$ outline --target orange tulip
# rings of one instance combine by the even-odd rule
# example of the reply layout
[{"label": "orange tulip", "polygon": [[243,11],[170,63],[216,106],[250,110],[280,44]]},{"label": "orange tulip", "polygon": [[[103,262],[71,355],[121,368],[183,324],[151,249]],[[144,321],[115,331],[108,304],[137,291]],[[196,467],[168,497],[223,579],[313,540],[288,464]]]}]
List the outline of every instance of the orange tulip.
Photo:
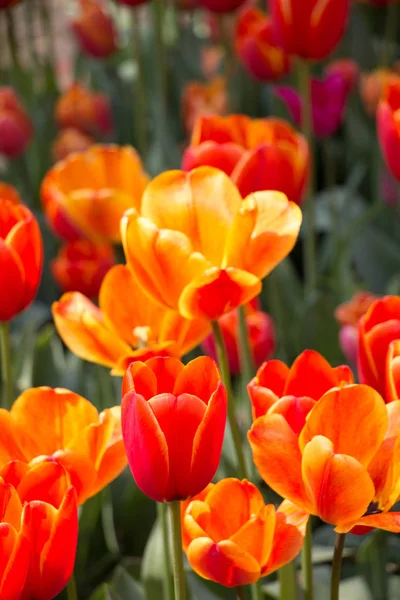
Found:
[{"label": "orange tulip", "polygon": [[266,576],[292,561],[299,553],[303,544],[308,515],[285,500],[277,509],[271,504],[265,505],[262,495],[254,485],[246,480],[227,478],[209,487],[206,494],[192,499],[185,511],[182,525],[185,548],[189,563],[197,574],[227,587],[233,587],[255,583],[261,577]]},{"label": "orange tulip", "polygon": [[227,404],[226,393],[215,363],[210,357],[200,357],[184,365],[178,359],[157,357],[144,362],[136,362],[129,367],[124,378],[122,407],[122,428],[125,447],[132,473],[138,487],[149,497],[159,502],[168,502],[187,499],[201,492],[210,482],[218,468],[226,424]]},{"label": "orange tulip", "polygon": [[377,129],[380,146],[386,163],[390,171],[397,180],[400,181],[400,161],[399,157],[400,149],[400,127],[399,123],[400,105],[400,76],[389,80],[383,91],[382,97],[378,107],[377,116]]},{"label": "orange tulip", "polygon": [[47,174],[42,183],[41,194],[43,209],[50,225],[56,234],[67,241],[72,241],[84,237],[96,242],[118,242],[120,238],[120,220],[125,210],[132,207],[140,210],[141,198],[148,180],[139,157],[134,149],[128,146],[124,147],[97,145],[84,152],[74,154],[54,166]]},{"label": "orange tulip", "polygon": [[4,182],[0,181],[0,199],[9,201],[10,203],[16,205],[22,203],[21,198],[17,190],[11,185]]},{"label": "orange tulip", "polygon": [[58,99],[55,109],[55,115],[58,125],[62,128],[71,127],[89,135],[102,135],[109,134],[112,129],[112,116],[110,102],[106,95],[99,93],[93,93],[81,83],[75,83]]},{"label": "orange tulip", "polygon": [[33,135],[33,127],[32,122],[19,100],[14,90],[10,87],[0,87],[0,153],[9,158],[14,158],[19,156],[24,153]]},{"label": "orange tulip", "polygon": [[290,397],[305,398],[309,400],[305,405],[310,409],[322,395],[332,388],[353,383],[353,376],[350,368],[345,365],[333,368],[318,352],[311,350],[306,350],[296,358],[290,369],[281,360],[272,360],[264,363],[257,372],[256,376],[250,381],[247,388],[252,405],[253,419],[264,415],[282,398]]},{"label": "orange tulip", "polygon": [[235,36],[236,53],[246,70],[257,79],[264,81],[274,81],[284,76],[290,71],[291,65],[289,58],[277,45],[275,37],[273,32],[271,19],[260,10],[254,7],[250,7],[244,9],[240,14],[237,22]]},{"label": "orange tulip", "polygon": [[126,212],[121,222],[121,235],[128,264],[144,291],[162,306],[178,310],[182,316],[189,319],[198,318],[213,320],[252,299],[260,293],[262,280],[293,248],[301,223],[301,212],[298,206],[290,202],[280,192],[258,192],[243,200],[234,184],[222,171],[207,166],[186,173],[179,171],[168,171],[155,178],[144,191],[140,215],[135,209]]},{"label": "orange tulip", "polygon": [[[310,410],[305,407],[306,398],[284,398],[276,403],[265,415],[256,419],[248,435],[255,463],[263,479],[279,494],[304,510],[335,526],[337,532],[344,533],[359,525],[400,532],[400,513],[387,513],[399,497],[400,401],[386,406],[381,396],[369,386],[360,384],[330,389]],[[302,427],[298,428],[300,411],[304,413]]]},{"label": "orange tulip", "polygon": [[43,245],[40,231],[37,221],[28,208],[18,202],[19,198],[17,192],[13,192],[9,186],[0,188],[0,321],[9,321],[28,307],[35,297],[40,281],[43,259]]},{"label": "orange tulip", "polygon": [[201,116],[209,114],[218,115],[223,115],[227,113],[228,109],[228,96],[226,80],[225,78],[218,76],[206,83],[196,82],[198,81],[190,82],[184,88],[181,101],[182,107],[182,117],[186,132],[190,135],[197,119]]},{"label": "orange tulip", "polygon": [[167,355],[182,356],[201,342],[209,331],[209,323],[198,319],[189,321],[183,318],[176,312],[162,308],[148,298],[137,284],[130,270],[121,264],[110,269],[104,279],[99,292],[99,309],[81,293],[67,293],[57,302],[53,304],[52,311],[56,327],[61,337],[70,350],[83,359],[112,368],[114,374],[123,375],[128,365],[135,360],[143,361],[158,355]]},{"label": "orange tulip", "polygon": [[335,317],[341,327],[339,333],[339,340],[341,348],[345,356],[352,364],[356,364],[358,353],[358,341],[357,324],[359,320],[367,311],[369,307],[378,297],[368,292],[361,291],[356,293],[351,300],[338,306],[335,311]]},{"label": "orange tulip", "polygon": [[106,13],[96,0],[80,0],[80,14],[76,17],[72,23],[72,28],[83,52],[91,56],[98,58],[105,58],[111,56],[117,48],[116,32],[113,21],[110,15]]},{"label": "orange tulip", "polygon": [[318,60],[323,60],[333,51],[340,41],[344,34],[348,19],[351,0],[269,0],[269,6],[276,37],[279,44],[288,54],[292,54],[305,59]]},{"label": "orange tulip", "polygon": [[376,112],[384,91],[388,83],[394,78],[396,74],[395,70],[380,68],[368,73],[362,73],[360,76],[360,95],[366,111],[371,117],[375,118]]},{"label": "orange tulip", "polygon": [[56,162],[65,159],[70,154],[77,152],[82,152],[90,148],[95,143],[93,138],[81,132],[77,129],[69,127],[60,131],[52,146],[52,153]]},{"label": "orange tulip", "polygon": [[77,291],[90,297],[97,297],[103,280],[106,274],[115,263],[115,259],[112,246],[105,244],[102,245],[94,244],[88,240],[78,240],[64,245],[57,254],[56,258],[51,261],[50,266],[51,271],[54,278],[61,289],[66,292],[71,291]]},{"label": "orange tulip", "polygon": [[400,388],[400,372],[397,367],[397,343],[400,339],[400,297],[394,296],[388,296],[375,301],[366,313],[360,320],[358,326],[358,368],[360,381],[373,387],[389,402],[396,400],[400,397],[396,390]]},{"label": "orange tulip", "polygon": [[253,120],[243,115],[233,115],[226,117],[203,117],[199,118],[194,129],[190,146],[184,153],[182,165],[186,171],[202,165],[214,166],[226,172],[236,184],[243,197],[253,192],[267,190],[276,190],[284,192],[292,202],[301,203],[308,179],[310,164],[309,146],[305,138],[299,134],[287,122],[274,118]]},{"label": "orange tulip", "polygon": [[81,504],[97,493],[121,473],[127,462],[121,435],[120,408],[116,406],[100,413],[88,400],[68,390],[40,387],[27,390],[16,400],[10,411],[0,410],[0,427],[3,433],[0,440],[0,476],[4,478],[11,468],[18,480],[31,467],[44,462],[57,463],[65,468],[77,493],[78,503]]}]

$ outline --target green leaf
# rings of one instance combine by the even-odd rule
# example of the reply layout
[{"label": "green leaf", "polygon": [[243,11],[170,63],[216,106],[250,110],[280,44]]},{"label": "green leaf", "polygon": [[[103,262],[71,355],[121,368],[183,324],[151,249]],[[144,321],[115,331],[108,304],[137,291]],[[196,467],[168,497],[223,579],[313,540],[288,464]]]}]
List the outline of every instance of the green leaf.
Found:
[{"label": "green leaf", "polygon": [[146,600],[154,600],[163,597],[163,580],[164,562],[163,541],[161,524],[157,518],[147,542],[143,557],[141,579],[143,583]]},{"label": "green leaf", "polygon": [[115,570],[111,585],[111,590],[116,593],[121,597],[121,600],[144,600],[145,596],[142,586],[132,578],[126,570],[119,565]]},{"label": "green leaf", "polygon": [[124,600],[121,597],[106,584],[103,584],[94,591],[90,596],[89,600]]}]

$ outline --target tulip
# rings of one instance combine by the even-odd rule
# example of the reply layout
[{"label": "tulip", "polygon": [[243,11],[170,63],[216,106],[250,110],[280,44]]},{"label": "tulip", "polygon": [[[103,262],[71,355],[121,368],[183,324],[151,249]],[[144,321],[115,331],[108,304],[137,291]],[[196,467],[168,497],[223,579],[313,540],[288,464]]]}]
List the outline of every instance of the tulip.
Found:
[{"label": "tulip", "polygon": [[159,502],[172,502],[186,499],[199,493],[208,485],[215,474],[219,463],[225,428],[227,409],[226,393],[217,368],[213,360],[207,357],[200,357],[190,362],[185,366],[178,359],[157,357],[144,362],[136,362],[129,367],[124,378],[122,408],[122,428],[124,442],[130,468],[137,485],[149,497]]},{"label": "tulip", "polygon": [[264,363],[257,372],[255,377],[250,381],[247,388],[252,405],[253,419],[265,415],[280,399],[288,397],[304,398],[308,400],[304,405],[308,410],[318,401],[321,396],[332,388],[353,383],[353,376],[349,367],[345,365],[333,368],[318,352],[311,350],[306,350],[299,355],[290,368],[280,360],[271,360]]},{"label": "tulip", "polygon": [[[335,133],[343,123],[344,115],[349,91],[348,80],[338,73],[327,75],[321,80],[313,79],[311,85],[311,95],[313,126],[314,134],[319,137],[327,137]],[[288,86],[276,86],[275,91],[276,95],[284,102],[290,114],[296,125],[300,126],[302,121],[303,106],[301,96],[292,88]]]},{"label": "tulip", "polygon": [[[266,313],[261,311],[253,311],[246,314],[246,322],[249,341],[253,359],[255,366],[260,366],[263,361],[268,359],[274,353],[276,344],[275,328],[274,323],[270,316]],[[238,316],[235,310],[220,317],[219,322],[222,332],[227,352],[230,372],[233,374],[239,374],[241,369],[238,344]],[[211,335],[206,338],[202,344],[203,350],[215,360],[217,356],[214,338]]]},{"label": "tulip", "polygon": [[15,158],[24,153],[33,135],[33,129],[32,122],[25,110],[19,101],[14,90],[9,87],[0,87],[0,154],[8,158]]},{"label": "tulip", "polygon": [[[360,384],[330,389],[309,409],[304,406],[307,399],[291,397],[282,399],[269,410],[267,414],[256,419],[248,435],[253,454],[253,458],[262,478],[273,490],[300,508],[334,526],[336,532],[345,533],[359,525],[400,532],[400,513],[388,512],[397,500],[399,471],[397,456],[400,440],[400,401],[386,406],[383,398],[369,386]],[[303,415],[301,428],[298,416],[301,411]]]},{"label": "tulip", "polygon": [[394,296],[387,296],[374,302],[358,323],[358,369],[360,381],[373,387],[385,398],[386,402],[391,402],[397,400],[398,396],[392,381],[393,377],[397,380],[397,361],[392,363],[392,354],[391,343],[396,343],[400,338],[400,297]]},{"label": "tulip", "polygon": [[197,4],[205,8],[214,13],[222,14],[231,12],[235,10],[245,2],[245,0],[197,0]]},{"label": "tulip", "polygon": [[203,75],[206,79],[215,78],[216,73],[220,70],[223,60],[223,52],[220,47],[216,46],[207,46],[200,49],[200,57],[201,71]]},{"label": "tulip", "polygon": [[147,187],[143,195],[141,213],[134,209],[126,212],[121,222],[121,235],[128,264],[145,293],[162,306],[179,311],[187,319],[203,318],[212,322],[223,314],[248,302],[261,292],[261,281],[293,248],[301,223],[301,212],[298,206],[291,202],[280,192],[258,192],[243,200],[234,184],[223,172],[211,167],[201,167],[190,172],[168,171],[155,178]]},{"label": "tulip", "polygon": [[188,561],[195,572],[202,577],[213,581],[227,587],[235,587],[254,583],[292,561],[299,553],[303,544],[308,515],[285,500],[277,509],[271,504],[265,505],[262,495],[254,485],[246,480],[227,478],[209,487],[206,494],[192,499],[185,510],[182,521],[183,537]]},{"label": "tulip", "polygon": [[400,97],[400,77],[390,79],[385,88],[377,112],[377,127],[379,143],[387,166],[397,181],[400,181],[400,161],[399,157],[400,147],[400,128],[399,121]]},{"label": "tulip", "polygon": [[296,132],[286,121],[273,118],[253,120],[243,115],[232,115],[227,117],[205,117],[199,118],[193,132],[190,146],[184,154],[182,166],[185,171],[204,165],[215,167],[230,175],[243,197],[257,191],[277,190],[286,194],[291,202],[301,203],[307,183],[310,169],[310,156],[308,143],[304,137]]},{"label": "tulip", "polygon": [[61,248],[56,257],[50,264],[50,268],[53,276],[59,286],[64,292],[73,291],[79,292],[90,297],[97,297],[102,282],[106,274],[115,263],[115,259],[112,246],[108,245],[97,245],[87,240],[79,240],[69,243]]},{"label": "tulip", "polygon": [[69,155],[76,152],[82,152],[90,148],[95,142],[93,138],[81,132],[77,129],[70,127],[62,130],[58,133],[57,137],[52,146],[52,153],[55,161],[60,161],[64,159]]},{"label": "tulip", "polygon": [[20,196],[17,190],[11,185],[4,182],[0,181],[0,198],[2,201],[6,200],[15,205],[20,204],[22,201]]},{"label": "tulip", "polygon": [[214,77],[209,83],[193,82],[189,82],[184,88],[181,101],[182,105],[182,116],[186,131],[190,135],[196,122],[199,117],[209,114],[218,115],[223,115],[227,113],[228,105],[228,97],[226,81],[223,77]]},{"label": "tulip", "polygon": [[52,309],[55,325],[63,341],[72,352],[83,359],[111,368],[113,374],[123,375],[129,364],[136,360],[144,361],[154,356],[167,355],[180,357],[198,345],[209,332],[209,322],[197,320],[186,321],[177,313],[158,306],[144,294],[128,268],[118,264],[110,269],[103,280],[99,294],[99,308],[79,292],[68,293],[62,296],[59,302],[54,303]]},{"label": "tulip", "polygon": [[1,193],[0,187],[0,322],[9,321],[28,307],[35,297],[40,281],[43,259],[43,248],[42,239],[38,223],[28,208],[18,203],[18,194],[13,195],[8,187],[4,197]]},{"label": "tulip", "polygon": [[329,63],[325,70],[326,75],[339,75],[346,81],[348,93],[352,92],[356,86],[359,76],[359,68],[357,63],[353,60],[349,58],[344,58],[342,59],[337,59]]},{"label": "tulip", "polygon": [[289,58],[277,45],[272,28],[272,24],[271,19],[260,10],[254,7],[250,7],[243,10],[239,16],[236,27],[235,38],[236,52],[245,69],[258,80],[263,81],[274,81],[283,77],[290,71],[291,65]]},{"label": "tulip", "polygon": [[9,8],[21,2],[21,0],[0,0],[0,10]]},{"label": "tulip", "polygon": [[358,352],[358,341],[357,324],[359,320],[367,311],[370,306],[378,297],[368,292],[362,291],[355,293],[351,300],[338,306],[335,311],[335,318],[341,327],[339,334],[339,340],[341,348],[348,361],[352,364],[356,364]]},{"label": "tulip", "polygon": [[346,28],[349,14],[350,0],[310,0],[306,3],[302,0],[269,0],[269,5],[274,31],[278,42],[285,52],[305,59],[316,60],[322,60],[331,54],[342,38]]},{"label": "tulip", "polygon": [[371,117],[375,118],[376,112],[384,91],[387,85],[396,75],[395,71],[388,69],[380,68],[368,73],[362,73],[360,76],[360,95],[366,111]]},{"label": "tulip", "polygon": [[99,93],[93,93],[81,83],[75,83],[58,99],[55,109],[55,117],[58,124],[61,128],[67,128],[71,127],[77,129],[83,133],[92,136],[109,134],[112,130],[112,116],[110,102],[106,95]]},{"label": "tulip", "polygon": [[4,477],[4,471],[8,472],[14,461],[18,460],[18,475],[24,474],[29,467],[48,461],[58,464],[65,468],[76,491],[78,504],[82,504],[90,497],[96,494],[118,476],[126,465],[126,458],[122,440],[120,416],[120,408],[116,406],[98,413],[97,409],[86,399],[68,390],[40,387],[27,390],[14,403],[10,411],[0,409],[0,427],[3,433],[0,440],[0,476]]},{"label": "tulip", "polygon": [[96,0],[80,0],[80,13],[74,20],[71,25],[82,51],[90,56],[98,58],[106,58],[112,55],[117,48],[117,37],[113,21],[110,15],[106,13]]},{"label": "tulip", "polygon": [[94,242],[101,243],[119,242],[120,236],[120,220],[126,209],[133,207],[140,209],[141,198],[148,180],[139,157],[134,149],[128,146],[124,147],[96,145],[84,152],[73,154],[49,170],[42,183],[41,194],[43,209],[50,226],[56,234],[66,241],[72,241],[82,238],[87,238]]}]

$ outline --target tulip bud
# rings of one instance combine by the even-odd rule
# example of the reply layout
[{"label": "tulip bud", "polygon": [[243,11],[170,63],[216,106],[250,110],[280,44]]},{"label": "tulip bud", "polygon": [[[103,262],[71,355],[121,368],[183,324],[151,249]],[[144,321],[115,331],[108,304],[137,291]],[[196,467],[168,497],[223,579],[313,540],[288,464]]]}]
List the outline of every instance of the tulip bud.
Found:
[{"label": "tulip bud", "polygon": [[33,127],[30,119],[18,99],[13,89],[9,87],[0,87],[0,153],[9,158],[14,158],[19,156],[24,153],[33,135]]},{"label": "tulip bud", "polygon": [[115,51],[117,47],[116,40],[116,32],[112,18],[102,8],[95,0],[80,0],[80,13],[71,24],[73,30],[83,52],[96,58],[106,58],[112,55]]},{"label": "tulip bud", "polygon": [[74,128],[88,135],[108,135],[112,129],[112,116],[110,103],[108,98],[103,94],[93,93],[80,83],[74,83],[58,100],[55,109],[55,114],[58,125],[62,128]]}]

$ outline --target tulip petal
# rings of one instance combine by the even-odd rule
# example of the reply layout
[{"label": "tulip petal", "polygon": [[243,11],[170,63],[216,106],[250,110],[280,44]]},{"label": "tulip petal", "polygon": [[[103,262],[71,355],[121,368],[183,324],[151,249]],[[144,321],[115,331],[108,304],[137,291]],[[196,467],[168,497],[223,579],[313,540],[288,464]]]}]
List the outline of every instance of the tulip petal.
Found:
[{"label": "tulip petal", "polygon": [[282,362],[278,360],[271,360],[264,363],[257,372],[256,377],[253,378],[248,385],[247,388],[252,405],[253,420],[266,414],[271,406],[283,395],[286,380],[289,373],[289,368]]},{"label": "tulip petal", "polygon": [[190,171],[195,168],[202,166],[211,166],[221,170],[228,175],[231,175],[236,165],[239,161],[244,153],[244,149],[235,143],[230,142],[219,144],[211,140],[202,142],[200,145],[191,145],[184,152],[182,160],[182,167],[184,171]]},{"label": "tulip petal", "polygon": [[333,444],[335,453],[348,455],[353,457],[364,466],[367,466],[378,450],[385,436],[388,425],[388,419],[385,404],[380,395],[370,387],[361,384],[333,389],[325,394],[317,403],[309,415],[305,426],[300,436],[300,446],[303,447],[317,435],[326,436]]},{"label": "tulip petal", "polygon": [[323,520],[334,525],[350,522],[360,518],[366,511],[374,496],[374,486],[368,473],[362,465],[351,456],[335,453],[333,442],[319,434],[311,440],[304,448],[302,464],[302,475],[310,499],[314,506],[312,513],[317,515]]},{"label": "tulip petal", "polygon": [[71,482],[67,472],[63,466],[57,462],[53,461],[46,461],[32,464],[23,476],[18,486],[17,491],[22,503],[24,504],[33,500],[43,501],[57,508],[60,506],[66,492],[71,485]]},{"label": "tulip petal", "polygon": [[267,563],[271,553],[273,543],[276,520],[276,515],[274,505],[268,505],[262,510],[258,516],[251,518],[236,532],[229,539],[236,544],[240,549],[254,557],[261,566],[261,567]]},{"label": "tulip petal", "polygon": [[78,505],[82,505],[93,493],[97,474],[93,463],[89,457],[80,452],[75,452],[67,449],[65,450],[59,450],[53,454],[52,458],[65,468],[68,473],[71,483],[76,492]]},{"label": "tulip petal", "polygon": [[272,550],[267,563],[263,563],[262,576],[266,576],[292,561],[300,552],[304,542],[305,526],[309,517],[308,513],[302,511],[301,526],[291,523],[291,517],[280,511],[282,506],[277,509],[273,539],[271,543]]},{"label": "tulip petal", "polygon": [[[384,513],[368,515],[363,517],[357,521],[357,525],[381,529],[384,530],[395,533],[400,533],[400,512],[394,512],[392,513]],[[339,533],[347,533],[348,529],[345,525],[343,528],[339,527],[334,529]]]},{"label": "tulip petal", "polygon": [[308,415],[316,404],[316,401],[308,397],[285,396],[272,405],[267,414],[270,415],[275,414],[279,414],[283,416],[294,432],[298,436],[301,432],[305,424]]},{"label": "tulip petal", "polygon": [[25,582],[30,560],[30,542],[26,536],[17,533],[16,529],[7,523],[0,523],[0,597],[4,600],[20,600],[22,592]]},{"label": "tulip petal", "polygon": [[23,450],[19,445],[21,438],[14,429],[13,419],[9,411],[4,409],[0,409],[0,429],[2,433],[0,437],[0,467],[9,461],[16,460],[22,461],[26,459],[29,461],[31,457],[26,457]]},{"label": "tulip petal", "polygon": [[374,501],[378,502],[378,508],[384,510],[389,510],[396,501],[400,494],[400,436],[385,439],[377,453],[372,460],[368,467],[368,471],[375,487],[375,496]]},{"label": "tulip petal", "polygon": [[8,321],[21,311],[23,307],[25,295],[25,274],[23,266],[19,257],[15,250],[9,246],[0,237],[0,292],[1,296],[0,307],[0,322],[4,321]]},{"label": "tulip petal", "polygon": [[[0,523],[2,522],[7,523],[17,531],[20,529],[22,506],[21,501],[15,489],[11,484],[0,481]],[[0,573],[4,572],[0,567]]]},{"label": "tulip petal", "polygon": [[140,361],[136,361],[130,364],[123,378],[122,391],[122,398],[129,392],[132,391],[142,396],[147,400],[157,394],[157,378],[155,372],[147,364]]},{"label": "tulip petal", "polygon": [[246,147],[247,137],[247,131],[251,122],[250,118],[244,115],[231,115],[224,117],[209,116],[205,115],[198,118],[194,128],[191,141],[191,145],[196,146],[206,141],[211,140],[219,144],[223,144],[232,142],[242,147]]},{"label": "tulip petal", "polygon": [[189,362],[178,375],[173,391],[174,395],[178,396],[183,393],[186,393],[194,395],[201,399],[207,404],[213,394],[216,390],[221,379],[217,366],[214,360],[209,357],[201,356]]},{"label": "tulip petal", "polygon": [[146,361],[146,365],[152,370],[155,375],[157,383],[157,389],[156,394],[171,393],[177,396],[174,391],[175,383],[184,370],[185,368],[181,361],[172,357],[155,357]]}]

